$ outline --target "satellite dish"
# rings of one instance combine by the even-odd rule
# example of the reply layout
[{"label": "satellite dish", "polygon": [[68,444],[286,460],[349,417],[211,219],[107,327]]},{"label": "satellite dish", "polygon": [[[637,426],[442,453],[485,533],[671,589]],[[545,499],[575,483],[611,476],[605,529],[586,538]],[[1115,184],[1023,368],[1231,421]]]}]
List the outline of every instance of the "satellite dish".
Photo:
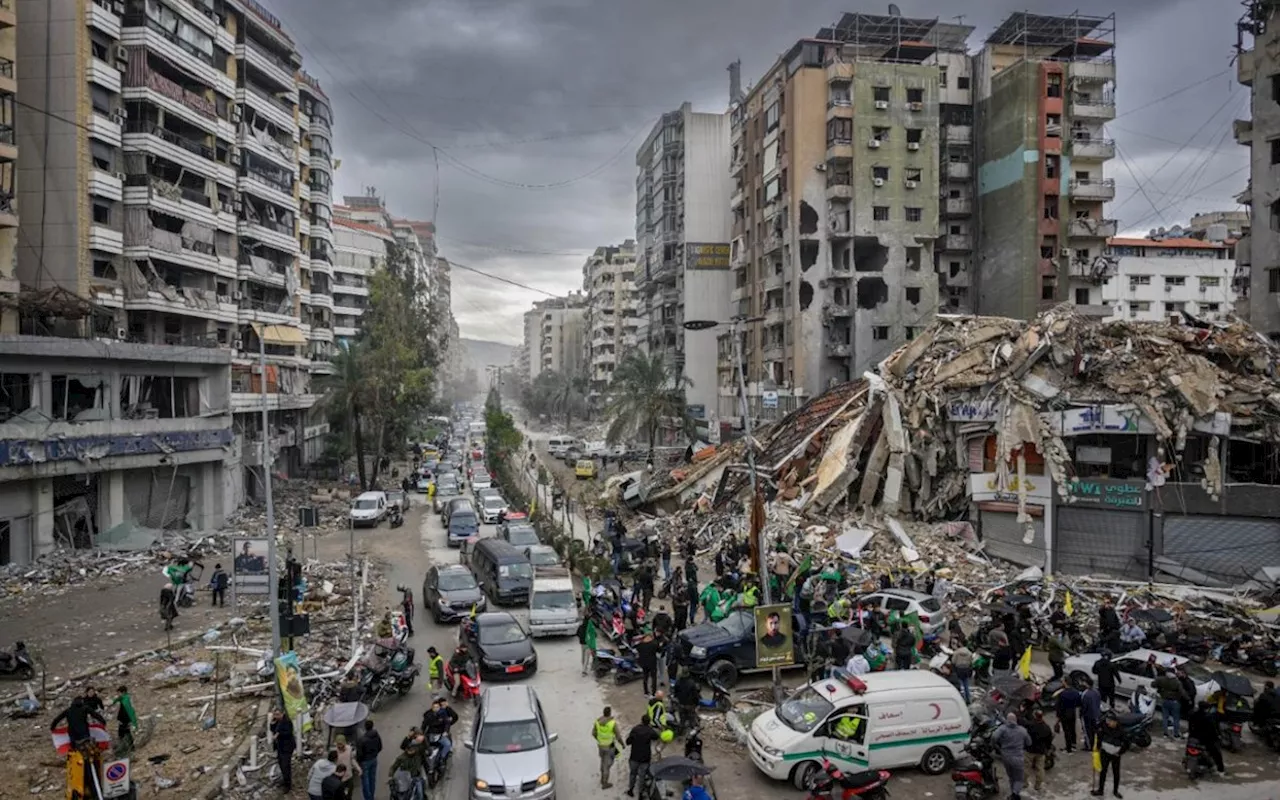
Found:
[{"label": "satellite dish", "polygon": [[888,13],[890,16],[897,17],[901,17],[901,12],[899,8],[896,4],[890,3],[888,6]]}]

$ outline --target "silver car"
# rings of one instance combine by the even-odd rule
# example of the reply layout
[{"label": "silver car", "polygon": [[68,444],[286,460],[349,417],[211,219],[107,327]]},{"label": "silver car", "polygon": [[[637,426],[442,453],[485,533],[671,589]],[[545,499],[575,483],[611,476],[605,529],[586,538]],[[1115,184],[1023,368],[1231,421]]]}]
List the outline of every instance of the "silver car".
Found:
[{"label": "silver car", "polygon": [[470,799],[475,800],[501,800],[518,796],[522,800],[554,800],[556,795],[555,776],[550,744],[559,737],[548,731],[542,708],[534,689],[526,685],[486,686],[473,729],[474,738],[463,743],[470,751]]}]

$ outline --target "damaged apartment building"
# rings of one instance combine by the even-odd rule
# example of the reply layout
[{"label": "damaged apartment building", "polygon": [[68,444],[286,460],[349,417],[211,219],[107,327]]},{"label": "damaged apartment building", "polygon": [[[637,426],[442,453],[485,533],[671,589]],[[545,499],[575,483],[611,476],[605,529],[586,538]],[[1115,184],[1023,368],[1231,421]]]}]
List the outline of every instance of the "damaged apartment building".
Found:
[{"label": "damaged apartment building", "polygon": [[18,0],[4,8],[24,24],[14,59],[26,102],[16,109],[16,193],[21,211],[16,324],[0,340],[0,561],[24,561],[60,546],[91,546],[121,528],[210,529],[261,490],[264,460],[288,475],[319,454],[327,427],[319,417],[311,377],[332,371],[332,111],[321,87],[301,70],[298,50],[278,19],[253,0]]},{"label": "damaged apartment building", "polygon": [[[967,168],[972,131],[968,91],[953,88],[968,80],[965,41],[972,28],[928,20],[846,13],[838,25],[796,43],[731,110],[731,175],[734,182],[732,260],[734,312],[752,320],[740,333],[752,416],[766,420],[787,413],[799,400],[857,376],[931,322],[939,306],[939,284],[934,262],[940,251],[967,250],[968,223],[957,223],[957,235],[939,237],[940,197],[950,197],[947,212],[957,217],[971,208],[967,174],[952,191],[941,157],[955,146]],[[735,417],[733,343],[724,335],[719,346],[720,413]],[[964,264],[950,277],[959,286],[967,275],[967,255]]]}]

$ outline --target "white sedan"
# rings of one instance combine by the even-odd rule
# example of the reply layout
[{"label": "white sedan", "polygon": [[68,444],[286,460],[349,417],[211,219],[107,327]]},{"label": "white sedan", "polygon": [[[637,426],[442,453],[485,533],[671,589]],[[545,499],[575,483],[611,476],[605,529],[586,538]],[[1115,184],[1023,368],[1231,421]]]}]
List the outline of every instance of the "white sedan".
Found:
[{"label": "white sedan", "polygon": [[[1131,697],[1140,686],[1146,686],[1149,693],[1153,693],[1152,684],[1157,675],[1149,667],[1149,659],[1154,655],[1156,666],[1182,666],[1197,687],[1196,700],[1203,700],[1219,688],[1207,669],[1185,657],[1161,651],[1138,649],[1129,652],[1112,656],[1112,661],[1118,669],[1116,692],[1118,696]],[[1097,653],[1086,653],[1068,657],[1065,663],[1065,670],[1068,677],[1073,678],[1085,676],[1096,683],[1097,677],[1093,671],[1094,664],[1102,657]]]},{"label": "white sedan", "polygon": [[489,474],[485,472],[477,471],[472,475],[472,487],[473,491],[478,492],[481,490],[492,488],[492,480]]},{"label": "white sedan", "polygon": [[506,502],[502,497],[495,494],[489,494],[483,496],[481,500],[481,514],[483,522],[489,524],[496,524],[504,513],[509,510]]}]

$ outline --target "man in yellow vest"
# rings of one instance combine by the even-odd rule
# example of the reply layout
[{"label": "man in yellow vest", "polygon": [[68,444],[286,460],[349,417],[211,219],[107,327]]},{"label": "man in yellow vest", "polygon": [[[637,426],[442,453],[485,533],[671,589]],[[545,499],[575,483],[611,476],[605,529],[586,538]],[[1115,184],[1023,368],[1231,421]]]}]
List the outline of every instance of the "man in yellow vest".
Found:
[{"label": "man in yellow vest", "polygon": [[434,646],[428,648],[428,654],[429,658],[428,665],[429,686],[433,691],[443,687],[443,673],[444,661]]},{"label": "man in yellow vest", "polygon": [[609,776],[613,762],[616,756],[617,728],[617,722],[612,716],[612,707],[606,706],[603,710],[603,715],[593,723],[592,735],[597,743],[600,761],[600,786],[604,789],[611,788]]}]

